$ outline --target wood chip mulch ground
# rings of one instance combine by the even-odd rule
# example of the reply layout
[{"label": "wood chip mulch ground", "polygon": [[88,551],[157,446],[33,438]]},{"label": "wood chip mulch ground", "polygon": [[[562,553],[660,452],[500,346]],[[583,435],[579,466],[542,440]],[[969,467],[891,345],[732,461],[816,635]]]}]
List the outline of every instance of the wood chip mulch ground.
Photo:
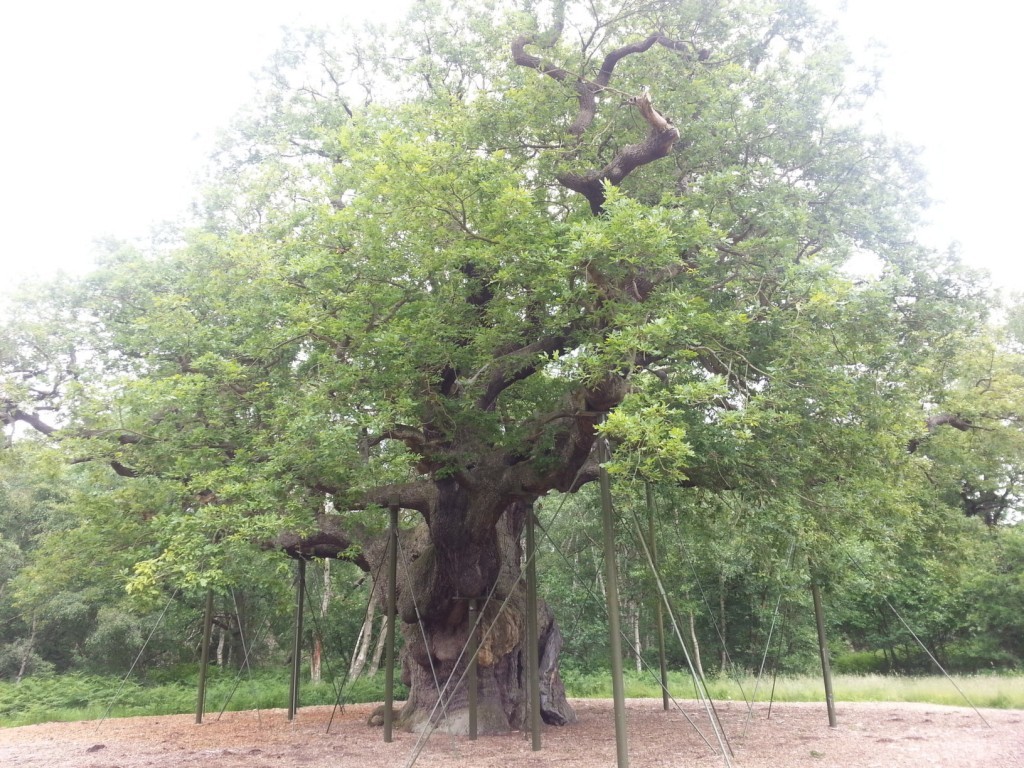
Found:
[{"label": "wood chip mulch ground", "polygon": [[[542,750],[533,752],[529,735],[522,732],[470,740],[436,733],[423,743],[416,734],[396,733],[391,744],[382,742],[382,729],[365,725],[374,705],[348,705],[332,717],[332,707],[305,707],[291,723],[283,710],[212,714],[199,726],[190,715],[113,719],[102,722],[53,723],[0,730],[0,767],[9,768],[127,768],[193,766],[205,768],[319,767],[394,768],[552,768],[564,766],[616,766],[616,750],[612,705],[609,700],[574,700],[580,722],[564,728],[544,727]],[[803,768],[807,766],[874,768],[937,766],[952,768],[1024,768],[1024,710],[981,710],[981,716],[970,708],[915,704],[838,704],[839,725],[831,729],[822,704],[774,704],[769,720],[767,705],[758,705],[751,714],[741,702],[716,704],[733,757],[724,759],[708,716],[698,702],[682,701],[678,710],[663,712],[660,700],[630,700],[627,705],[629,758],[631,768],[730,766],[738,768]]]}]

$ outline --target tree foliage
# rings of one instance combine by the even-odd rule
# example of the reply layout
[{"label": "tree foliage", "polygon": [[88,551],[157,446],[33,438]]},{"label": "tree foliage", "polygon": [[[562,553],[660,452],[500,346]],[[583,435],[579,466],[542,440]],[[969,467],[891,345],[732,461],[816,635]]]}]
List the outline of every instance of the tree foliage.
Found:
[{"label": "tree foliage", "polygon": [[[913,150],[866,131],[860,117],[873,85],[852,72],[842,46],[803,2],[561,2],[417,3],[399,29],[293,35],[267,68],[257,99],[227,134],[192,224],[153,252],[109,242],[99,269],[80,281],[35,290],[2,337],[2,416],[5,427],[32,426],[83,469],[79,523],[63,541],[88,552],[90,530],[106,542],[109,562],[139,599],[175,587],[225,590],[281,565],[262,550],[277,547],[298,556],[341,556],[368,570],[380,553],[385,507],[419,514],[418,556],[405,589],[430,633],[467,632],[461,597],[486,596],[512,557],[498,528],[550,492],[576,492],[598,474],[592,447],[603,436],[615,447],[609,467],[626,492],[642,479],[687,493],[661,524],[694,539],[703,569],[714,561],[722,601],[759,601],[762,620],[794,547],[815,578],[843,589],[849,558],[879,569],[913,548],[922,558],[934,543],[922,522],[956,506],[993,524],[1014,518],[1019,462],[1017,349],[985,331],[990,298],[953,254],[933,254],[914,242],[914,229],[926,200]],[[846,267],[853,256],[875,260],[878,273],[858,277]],[[429,656],[411,632],[409,657]],[[679,596],[697,611],[692,582]]]}]

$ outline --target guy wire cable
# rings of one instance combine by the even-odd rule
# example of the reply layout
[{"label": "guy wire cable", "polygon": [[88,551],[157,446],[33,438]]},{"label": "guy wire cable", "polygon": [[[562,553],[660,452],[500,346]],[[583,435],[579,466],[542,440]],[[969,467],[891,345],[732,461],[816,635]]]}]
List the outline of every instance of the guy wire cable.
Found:
[{"label": "guy wire cable", "polygon": [[[374,593],[382,568],[386,561],[386,558],[381,558],[376,571],[371,577],[370,592],[366,604],[361,625],[365,627],[366,619],[369,613],[371,603],[374,599]],[[329,733],[339,706],[343,708],[344,706],[341,701],[344,691],[344,686],[348,681],[349,670],[346,670],[345,679],[339,691],[326,728],[326,733]],[[353,593],[358,585],[352,588]],[[372,626],[371,628],[371,643],[372,641]]]},{"label": "guy wire cable", "polygon": [[[452,682],[454,671],[458,666],[469,647],[469,636],[456,660],[453,669],[453,674],[448,677],[437,701],[428,716],[427,721],[416,742],[409,760],[405,763],[405,768],[412,768],[429,738],[436,729],[434,725],[434,716],[438,708],[442,704],[442,700]],[[492,623],[487,627],[481,639],[481,643],[489,637],[498,620],[511,598],[512,589],[509,594],[505,596]],[[481,624],[484,610],[493,597],[497,584],[496,580],[485,600],[483,607],[478,611],[477,628]],[[468,673],[468,664],[467,667],[455,682],[456,689]],[[513,584],[513,589],[522,577],[522,573]]]},{"label": "guy wire cable", "polygon": [[[312,602],[312,590],[307,588],[305,591],[306,604],[312,619],[316,633],[320,636],[321,644],[323,647],[324,639],[324,634],[318,617]],[[330,657],[322,648],[323,658],[327,668],[327,672],[336,696],[336,701],[341,698],[341,690],[331,668]],[[323,592],[321,586],[321,599]]]},{"label": "guy wire cable", "polygon": [[[886,596],[882,595],[882,599],[907,630],[922,649],[950,683],[984,723],[988,728],[992,727],[980,711],[930,651]],[[855,558],[848,552],[841,548],[849,561],[858,572],[866,579],[871,581],[866,572]],[[798,493],[799,497],[820,509],[830,511],[829,507],[814,499]],[[838,536],[826,526],[821,528],[836,544],[840,544]]]},{"label": "guy wire cable", "polygon": [[[685,711],[679,701],[668,691],[669,697],[678,712],[701,738],[713,753],[717,755],[717,750],[697,725]],[[538,526],[556,553],[573,569],[573,565],[552,539],[550,534],[543,526]],[[586,593],[595,603],[601,605],[604,601],[588,585],[581,583],[581,586]],[[648,671],[661,688],[661,682],[660,677],[651,666],[645,660],[641,659],[642,664]],[[623,640],[636,655],[636,649],[633,645],[624,631],[620,631]],[[695,700],[699,698],[695,686]]]},{"label": "guy wire cable", "polygon": [[[658,589],[670,618],[674,630],[679,641],[692,674],[696,680],[694,667],[677,621],[674,610],[669,599],[659,572],[654,563],[649,546],[644,537],[640,535],[641,544]],[[700,679],[699,686],[702,701],[722,750],[722,756],[727,767],[731,765],[730,757],[733,753],[704,681]],[[643,531],[635,509],[631,509],[633,519],[638,531]]]},{"label": "guy wire cable", "polygon": [[163,610],[154,625],[134,660],[130,668],[121,682],[113,697],[107,707],[103,715],[97,723],[97,729],[101,726],[108,716],[121,691],[137,665],[150,641],[161,623],[167,611],[179,592],[181,588],[176,588],[165,605]]},{"label": "guy wire cable", "polygon": [[[775,627],[778,617],[784,591],[780,588],[775,608],[772,615],[772,619],[765,645],[765,649],[762,658],[751,699],[748,705],[748,716],[745,722],[743,734],[745,735],[747,728],[753,717],[753,711],[759,686],[763,675],[767,658],[770,651],[771,643]],[[789,570],[795,550],[795,538],[791,540],[790,548],[787,557],[787,571]]]},{"label": "guy wire cable", "polygon": [[[252,650],[259,642],[270,627],[271,621],[269,617],[267,617],[253,639],[252,644],[247,647],[243,638],[242,642],[245,653],[243,659],[243,668],[247,671],[251,682],[252,678],[251,667],[249,663],[249,658]],[[217,720],[220,720],[236,691],[241,679],[242,667],[237,671],[231,691],[228,694],[218,714]],[[261,711],[258,706],[256,710],[258,723],[261,723]]]},{"label": "guy wire cable", "polygon": [[[417,620],[417,624],[424,642],[432,677],[440,700],[442,692],[442,688],[433,659],[432,655],[429,651],[429,643],[421,612],[418,607],[414,589],[410,588],[410,593]],[[411,583],[411,576],[407,554],[399,536],[398,543],[398,551],[401,558],[407,580]],[[442,705],[442,717],[447,724],[451,720],[447,705]],[[454,733],[451,738],[454,740]]]},{"label": "guy wire cable", "polygon": [[708,599],[707,594],[699,577],[688,549],[684,544],[680,544],[686,556],[686,560],[693,576],[702,600],[707,608],[709,618],[729,665],[730,669],[729,675],[737,685],[744,701],[749,707],[750,703],[741,680],[738,675],[734,676],[731,670],[735,668],[728,650],[727,643]]}]

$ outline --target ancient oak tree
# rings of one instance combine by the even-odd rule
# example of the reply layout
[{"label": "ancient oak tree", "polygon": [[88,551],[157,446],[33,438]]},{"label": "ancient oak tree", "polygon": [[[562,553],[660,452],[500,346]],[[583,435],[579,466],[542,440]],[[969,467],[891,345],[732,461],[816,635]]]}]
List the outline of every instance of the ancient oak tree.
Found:
[{"label": "ancient oak tree", "polygon": [[[552,491],[573,492],[596,477],[595,440],[610,437],[619,469],[690,486],[775,488],[842,476],[845,458],[885,420],[906,446],[903,403],[877,383],[904,371],[911,319],[891,299],[914,285],[920,310],[932,301],[915,268],[909,230],[918,209],[918,177],[905,152],[859,130],[855,116],[867,90],[845,81],[843,53],[802,2],[635,1],[418,3],[400,29],[334,38],[319,32],[291,40],[269,67],[259,101],[238,122],[217,159],[215,180],[180,245],[152,255],[114,248],[102,268],[79,284],[70,317],[89,353],[60,363],[69,374],[51,386],[74,394],[60,428],[75,459],[102,460],[126,478],[157,478],[178,494],[166,509],[147,511],[160,527],[163,549],[138,567],[137,580],[212,574],[245,543],[272,542],[295,556],[340,556],[374,569],[387,508],[403,510],[399,611],[404,635],[403,674],[412,691],[400,720],[409,729],[423,725],[437,703],[437,683],[461,672],[468,629],[466,598],[487,598],[479,691],[486,731],[520,727],[524,717],[524,610],[519,534],[536,501]],[[544,718],[554,724],[573,719],[556,673],[561,634],[548,608],[541,606]],[[34,405],[53,395],[26,363],[5,397],[3,419],[47,424]],[[873,253],[885,266],[883,277],[858,287],[840,268],[857,251]],[[461,728],[467,694],[456,688],[441,727]]]}]

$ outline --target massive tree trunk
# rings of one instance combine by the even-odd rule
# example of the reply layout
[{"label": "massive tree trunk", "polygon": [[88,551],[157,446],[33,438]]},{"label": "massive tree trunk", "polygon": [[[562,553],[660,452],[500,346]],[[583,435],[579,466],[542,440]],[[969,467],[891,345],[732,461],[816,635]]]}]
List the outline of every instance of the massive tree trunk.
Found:
[{"label": "massive tree trunk", "polygon": [[[468,733],[468,640],[471,627],[467,598],[476,598],[480,607],[478,670],[478,728],[480,733],[499,733],[523,727],[527,717],[526,674],[526,583],[520,578],[523,556],[519,540],[527,514],[532,514],[532,506],[518,501],[511,503],[490,532],[463,530],[456,536],[436,537],[435,529],[424,524],[402,540],[398,572],[399,614],[404,641],[402,656],[402,681],[411,688],[409,697],[397,720],[399,727],[418,732],[429,725],[456,734]],[[544,722],[559,725],[575,721],[575,714],[567,701],[558,670],[558,655],[563,641],[551,610],[542,601],[538,606],[541,712]],[[472,513],[459,519],[473,519]]]}]

